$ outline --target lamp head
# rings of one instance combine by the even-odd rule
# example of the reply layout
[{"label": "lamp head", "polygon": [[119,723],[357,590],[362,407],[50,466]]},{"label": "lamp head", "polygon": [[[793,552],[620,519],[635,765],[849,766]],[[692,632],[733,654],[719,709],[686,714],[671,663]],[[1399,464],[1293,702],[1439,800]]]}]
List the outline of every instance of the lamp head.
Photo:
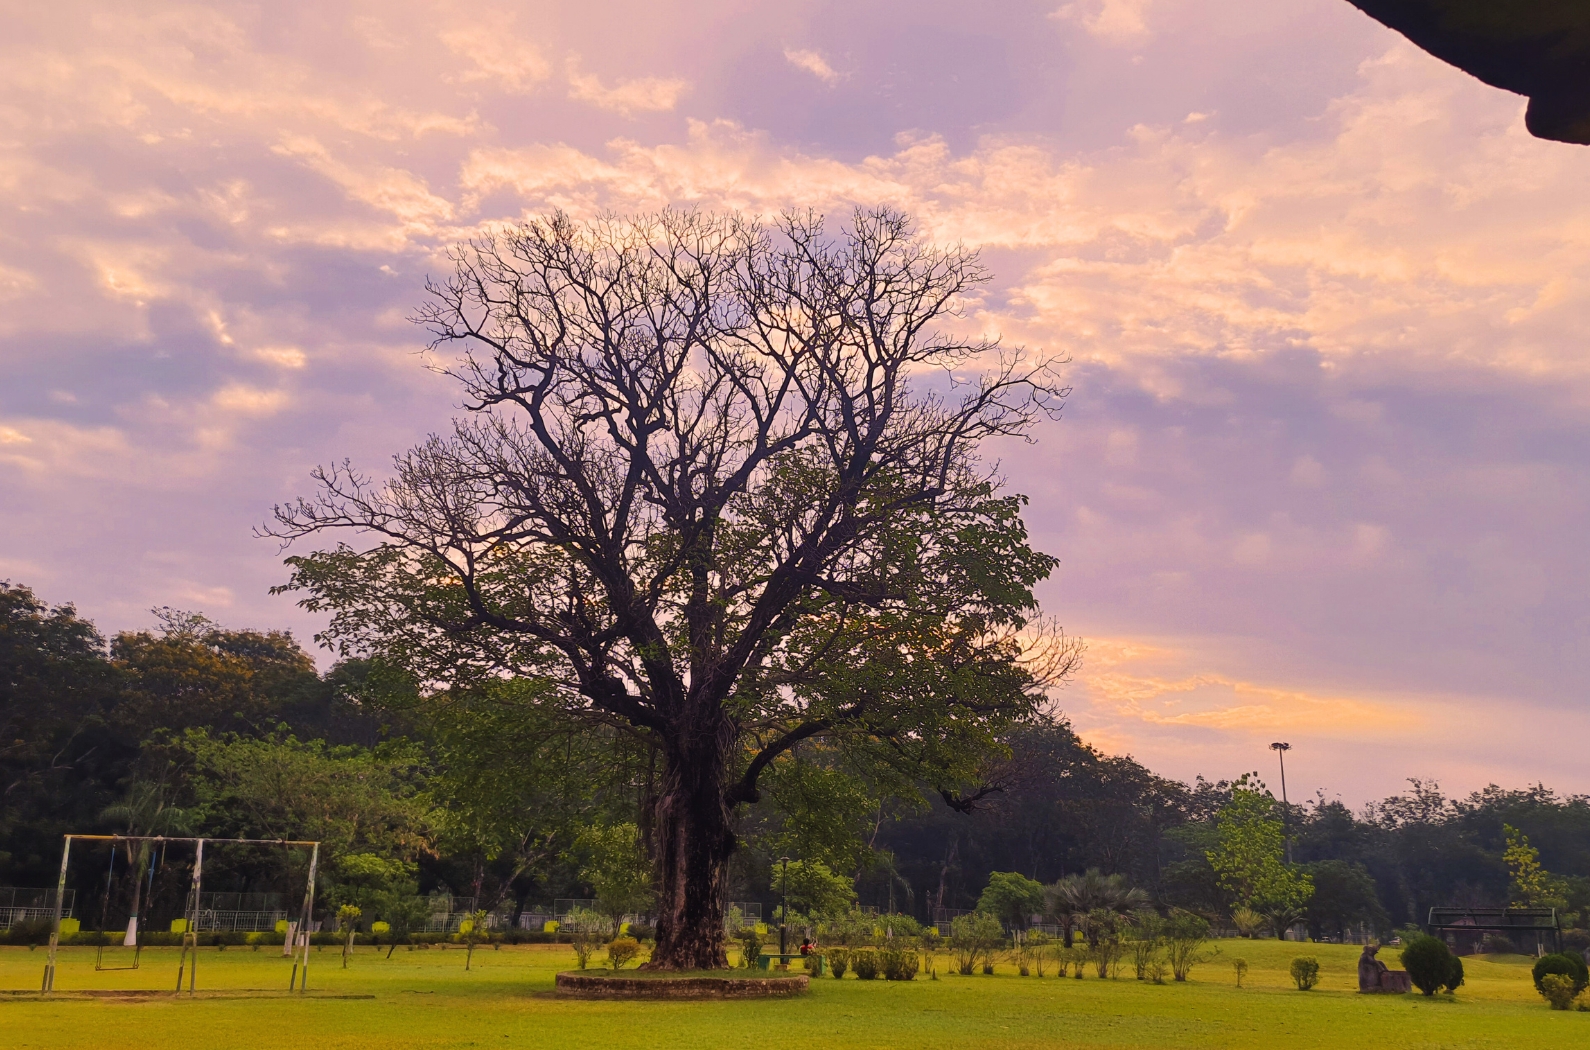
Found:
[{"label": "lamp head", "polygon": [[1270,749],[1280,752],[1283,752],[1290,749],[1291,745],[1285,742],[1273,742],[1269,745]]}]

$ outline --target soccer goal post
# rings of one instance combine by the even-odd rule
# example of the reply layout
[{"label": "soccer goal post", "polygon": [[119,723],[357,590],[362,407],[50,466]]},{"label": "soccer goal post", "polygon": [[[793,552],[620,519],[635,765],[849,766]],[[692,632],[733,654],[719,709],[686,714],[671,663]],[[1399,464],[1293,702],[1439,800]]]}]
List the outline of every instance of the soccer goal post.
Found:
[{"label": "soccer goal post", "polygon": [[[106,876],[106,903],[101,912],[108,910],[110,887],[114,878],[116,850],[123,847],[130,858],[135,847],[159,848],[163,857],[167,846],[193,846],[193,861],[181,922],[173,925],[174,932],[179,926],[182,937],[175,991],[196,991],[199,933],[203,927],[237,929],[240,921],[258,921],[259,914],[286,914],[269,909],[271,894],[205,894],[202,886],[206,843],[218,846],[252,846],[310,850],[299,921],[288,923],[284,952],[294,960],[289,990],[306,990],[309,959],[309,934],[313,912],[320,845],[319,840],[303,840],[132,835],[97,835],[69,834],[64,836],[61,866],[55,891],[48,951],[41,988],[42,995],[54,992],[70,861],[74,842],[111,844],[111,864]],[[133,969],[137,964],[139,918],[136,904],[129,914],[123,945],[135,948]],[[96,961],[96,969],[107,969]]]}]

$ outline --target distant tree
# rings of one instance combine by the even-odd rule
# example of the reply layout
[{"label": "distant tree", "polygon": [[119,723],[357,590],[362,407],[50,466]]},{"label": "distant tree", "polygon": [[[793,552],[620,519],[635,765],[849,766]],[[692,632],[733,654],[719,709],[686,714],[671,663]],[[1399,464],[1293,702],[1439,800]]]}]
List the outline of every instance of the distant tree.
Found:
[{"label": "distant tree", "polygon": [[110,654],[125,678],[124,698],[115,711],[118,724],[140,741],[161,729],[207,728],[213,731],[269,732],[297,701],[319,689],[320,681],[313,661],[287,632],[227,631],[199,614],[157,608],[162,627],[155,631],[125,632],[114,638]]},{"label": "distant tree", "polygon": [[593,823],[634,823],[633,787],[646,753],[632,738],[565,717],[546,697],[552,685],[542,680],[506,679],[485,682],[417,706],[412,692],[375,696],[376,704],[415,706],[405,714],[428,743],[427,795],[435,803],[432,814],[438,851],[447,856],[448,882],[470,886],[470,894],[479,906],[493,911],[510,892],[523,896],[530,880],[549,878],[554,867],[571,854],[579,829]]},{"label": "distant tree", "polygon": [[977,457],[984,440],[1021,435],[1065,395],[1047,363],[936,329],[987,277],[971,251],[927,245],[901,214],[862,211],[838,238],[812,216],[788,216],[770,231],[740,217],[683,212],[578,224],[561,215],[482,238],[453,251],[454,272],[419,312],[437,351],[460,352],[444,368],[461,382],[473,417],[400,458],[384,486],[344,466],[320,471],[321,496],[278,510],[275,534],[290,539],[348,528],[373,541],[289,559],[306,607],[333,613],[327,637],[451,686],[504,674],[553,678],[557,703],[602,724],[623,724],[655,744],[663,766],[649,813],[662,902],[652,968],[726,967],[722,905],[736,807],[757,801],[762,772],[800,742],[821,738],[958,800],[1003,732],[1041,707],[1041,685],[1075,665],[1075,647],[1053,643],[1043,666],[1024,659],[1024,638],[1041,637],[1032,589],[1056,563],[1029,547],[1019,498],[999,492],[997,471]]},{"label": "distant tree", "polygon": [[831,870],[820,861],[794,860],[787,865],[779,864],[773,868],[771,891],[787,898],[792,909],[817,919],[830,919],[845,915],[856,900],[853,880]]},{"label": "distant tree", "polygon": [[1045,888],[1041,883],[1014,872],[992,872],[977,905],[977,910],[987,912],[996,916],[1013,929],[1024,930],[1030,925],[1032,915],[1043,911],[1045,902]]},{"label": "distant tree", "polygon": [[1564,895],[1561,883],[1542,867],[1539,860],[1539,851],[1530,845],[1528,837],[1514,827],[1504,824],[1503,828],[1507,843],[1503,858],[1509,869],[1511,895],[1515,905],[1526,907],[1554,904],[1560,907]]},{"label": "distant tree", "polygon": [[[180,738],[179,745],[193,765],[189,783],[195,798],[191,820],[212,835],[282,839],[314,839],[322,842],[322,892],[335,901],[345,878],[350,887],[366,884],[369,871],[362,857],[373,857],[385,863],[411,861],[432,852],[430,805],[425,793],[421,757],[412,744],[394,742],[374,751],[352,746],[330,747],[319,741],[302,742],[290,736],[241,737],[234,734],[218,738],[194,729]],[[343,872],[343,862],[358,866]]]},{"label": "distant tree", "polygon": [[1217,842],[1206,855],[1222,886],[1239,904],[1269,917],[1278,937],[1303,914],[1303,909],[1315,890],[1310,875],[1284,862],[1284,826],[1276,811],[1275,800],[1246,774],[1234,786],[1230,802],[1221,810],[1216,820]]},{"label": "distant tree", "polygon": [[[128,786],[121,800],[101,812],[101,819],[115,824],[120,832],[130,836],[179,835],[189,830],[191,818],[188,810],[174,804],[175,795],[181,786],[174,764],[168,761],[152,776],[137,776]],[[137,943],[144,889],[155,844],[145,837],[128,846],[131,861],[124,876],[130,895],[124,944],[132,945]]]},{"label": "distant tree", "polygon": [[770,765],[762,774],[763,822],[746,830],[755,836],[756,849],[766,857],[791,856],[820,862],[835,871],[859,871],[872,865],[877,859],[867,841],[881,804],[864,778],[835,764],[832,750],[806,747]]},{"label": "distant tree", "polygon": [[1326,860],[1303,865],[1314,886],[1314,892],[1306,904],[1306,916],[1311,936],[1317,939],[1328,934],[1342,940],[1350,927],[1363,923],[1374,929],[1385,929],[1389,924],[1389,918],[1379,899],[1375,882],[1363,865],[1340,860]]},{"label": "distant tree", "polygon": [[418,883],[411,879],[394,879],[372,896],[370,902],[375,914],[389,925],[389,942],[387,955],[389,959],[399,941],[411,942],[413,932],[423,927],[430,915],[430,906],[428,900],[418,894]]},{"label": "distant tree", "polygon": [[102,811],[120,799],[119,783],[131,775],[138,739],[127,740],[110,721],[119,698],[119,677],[107,659],[103,637],[69,605],[51,607],[27,587],[0,580],[0,882],[40,885],[53,878],[63,833],[95,826]]},{"label": "distant tree", "polygon": [[344,936],[342,952],[342,968],[347,969],[353,948],[353,942],[359,926],[363,911],[357,906],[352,904],[342,904],[337,911],[338,929]]},{"label": "distant tree", "polygon": [[628,914],[650,911],[654,902],[653,893],[654,873],[636,825],[632,823],[588,826],[577,833],[573,849],[580,860],[580,878],[591,886],[596,897],[597,909],[611,920],[613,935],[617,936],[622,918]]},{"label": "distant tree", "polygon": [[1139,889],[1132,887],[1121,874],[1105,875],[1094,867],[1085,872],[1064,877],[1047,889],[1046,907],[1049,914],[1057,918],[1064,930],[1066,947],[1071,947],[1073,927],[1081,925],[1088,938],[1090,946],[1095,946],[1101,924],[1087,918],[1097,912],[1108,912],[1122,917],[1149,904],[1149,896]]}]

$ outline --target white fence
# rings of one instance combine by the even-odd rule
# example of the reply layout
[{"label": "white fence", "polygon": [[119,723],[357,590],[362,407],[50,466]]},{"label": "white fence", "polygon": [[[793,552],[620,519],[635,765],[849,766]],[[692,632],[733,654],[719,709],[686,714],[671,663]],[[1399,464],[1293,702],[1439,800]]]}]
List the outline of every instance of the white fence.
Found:
[{"label": "white fence", "polygon": [[[54,919],[56,890],[48,888],[0,887],[0,930],[8,929],[12,926],[20,923]],[[63,918],[74,917],[75,890],[67,889],[63,898]]]}]

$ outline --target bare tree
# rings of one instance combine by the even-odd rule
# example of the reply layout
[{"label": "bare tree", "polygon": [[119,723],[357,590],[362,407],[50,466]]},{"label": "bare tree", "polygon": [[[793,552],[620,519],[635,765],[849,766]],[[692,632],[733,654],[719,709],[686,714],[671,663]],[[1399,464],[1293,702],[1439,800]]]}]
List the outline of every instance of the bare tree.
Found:
[{"label": "bare tree", "polygon": [[400,661],[436,689],[499,674],[546,676],[567,708],[646,736],[661,753],[662,769],[645,817],[657,866],[659,918],[653,968],[725,967],[722,897],[735,807],[758,800],[757,779],[770,763],[813,740],[853,749],[953,797],[1003,728],[1039,709],[1044,685],[1073,667],[1077,648],[1051,632],[1046,663],[1032,664],[1022,641],[1038,627],[1032,588],[1056,563],[1028,546],[1019,497],[1005,494],[976,451],[989,438],[1019,435],[1066,396],[1047,361],[935,330],[987,278],[972,251],[926,245],[897,212],[858,212],[848,230],[831,237],[817,216],[788,216],[769,229],[740,216],[674,212],[578,224],[559,214],[453,250],[454,273],[419,311],[443,370],[465,387],[467,416],[396,460],[393,478],[380,484],[347,465],[316,471],[320,495],[277,510],[272,533],[287,541],[330,529],[353,529],[374,541],[288,559],[305,607],[334,612],[327,637],[343,648]]}]

